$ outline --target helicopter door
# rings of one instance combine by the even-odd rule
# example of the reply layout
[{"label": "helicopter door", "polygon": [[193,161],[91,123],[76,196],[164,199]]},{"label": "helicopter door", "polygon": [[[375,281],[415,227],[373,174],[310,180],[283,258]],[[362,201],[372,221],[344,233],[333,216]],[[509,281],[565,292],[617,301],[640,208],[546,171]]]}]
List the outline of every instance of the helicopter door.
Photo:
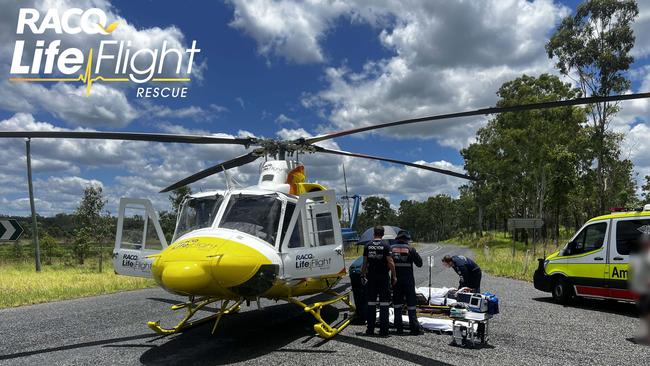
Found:
[{"label": "helicopter door", "polygon": [[121,198],[120,202],[115,245],[112,258],[115,272],[121,275],[140,277],[152,277],[151,270],[153,259],[146,256],[158,253],[167,247],[167,243],[160,225],[158,215],[149,200],[145,199]]},{"label": "helicopter door", "polygon": [[338,219],[334,190],[307,193],[300,195],[295,207],[292,207],[293,203],[287,203],[286,215],[293,213],[284,232],[281,249],[284,271],[284,278],[289,279],[299,279],[340,273],[345,267],[343,252],[343,245],[340,226]]}]

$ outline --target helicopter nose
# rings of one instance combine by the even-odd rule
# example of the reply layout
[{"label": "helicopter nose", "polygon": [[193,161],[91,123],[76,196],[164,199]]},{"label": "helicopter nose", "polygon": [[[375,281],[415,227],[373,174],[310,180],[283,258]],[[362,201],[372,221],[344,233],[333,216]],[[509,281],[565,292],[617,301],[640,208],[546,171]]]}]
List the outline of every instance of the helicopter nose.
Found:
[{"label": "helicopter nose", "polygon": [[246,244],[219,238],[195,238],[173,244],[159,255],[152,267],[153,276],[161,286],[172,292],[184,295],[196,295],[221,297],[244,296],[257,296],[271,288],[279,270],[279,266],[275,264],[261,252]]},{"label": "helicopter nose", "polygon": [[184,262],[168,262],[162,264],[162,269],[161,282],[164,287],[174,292],[185,294],[191,294],[199,292],[209,286],[212,279],[208,271],[205,270],[203,262]]}]

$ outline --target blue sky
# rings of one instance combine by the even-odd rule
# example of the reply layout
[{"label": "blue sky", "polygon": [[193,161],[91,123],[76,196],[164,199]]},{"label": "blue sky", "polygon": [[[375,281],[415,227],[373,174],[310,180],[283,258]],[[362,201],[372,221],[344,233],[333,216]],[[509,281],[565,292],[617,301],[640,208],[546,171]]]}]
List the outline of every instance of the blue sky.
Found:
[{"label": "blue sky", "polygon": [[[275,137],[278,130],[286,128],[283,137],[358,126],[437,113],[491,106],[496,100],[495,93],[501,83],[522,74],[557,73],[542,48],[559,20],[575,9],[577,1],[515,0],[477,2],[459,1],[392,1],[370,6],[354,0],[314,0],[302,2],[261,0],[220,2],[178,1],[72,0],[60,2],[62,7],[100,7],[122,22],[115,37],[139,37],[154,42],[154,29],[185,46],[195,39],[202,51],[195,60],[201,71],[190,84],[187,99],[137,99],[134,87],[97,87],[95,100],[78,95],[83,86],[21,87],[4,82],[0,94],[0,129],[88,128],[106,130],[218,133],[236,135],[245,130],[258,136]],[[197,170],[237,154],[240,150],[229,148],[204,149],[177,145],[65,143],[34,141],[36,192],[44,215],[74,209],[76,198],[85,184],[102,184],[113,208],[121,195],[151,197],[159,208],[166,208],[166,196],[155,193],[158,189]],[[485,123],[484,117],[336,140],[337,148],[424,163],[462,171],[463,161],[458,151],[469,144],[477,129]],[[436,193],[456,194],[462,181],[394,166],[355,160],[313,157],[307,161],[311,177],[341,190],[340,165],[345,162],[352,190],[364,195],[379,194],[388,197],[395,206],[402,198],[421,199]],[[0,213],[19,214],[27,212],[22,141],[4,141],[0,158],[12,160],[0,177]],[[643,143],[650,133],[645,121],[649,106],[643,101],[624,107],[613,128],[630,135],[625,151],[633,160],[640,175],[650,174],[649,148]],[[0,19],[1,71],[7,74],[14,43],[17,8],[30,6],[30,2],[8,1]],[[645,37],[650,8],[643,3],[637,29],[639,41],[635,53],[637,59],[632,72],[634,90],[643,89],[646,82],[650,40]],[[255,166],[234,172],[245,183],[255,183]],[[197,185],[195,189],[215,188],[224,183],[220,176]],[[82,48],[94,42],[78,36],[69,40]],[[91,119],[100,110],[110,112],[106,121]],[[71,105],[80,105],[82,110],[72,110]]]}]

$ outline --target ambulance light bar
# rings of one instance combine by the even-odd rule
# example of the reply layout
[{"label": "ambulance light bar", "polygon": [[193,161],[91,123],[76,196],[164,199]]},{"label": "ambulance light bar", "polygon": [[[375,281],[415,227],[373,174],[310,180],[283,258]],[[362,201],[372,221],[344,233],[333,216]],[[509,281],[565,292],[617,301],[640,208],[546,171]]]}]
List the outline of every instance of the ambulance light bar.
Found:
[{"label": "ambulance light bar", "polygon": [[640,211],[646,212],[650,212],[650,204],[647,204],[643,207],[641,207],[633,209],[629,208],[621,207],[615,207],[610,209],[611,214],[612,213],[629,212],[642,212]]},{"label": "ambulance light bar", "polygon": [[627,208],[623,207],[613,207],[615,208],[610,208],[610,210],[608,210],[612,213],[625,212],[631,211]]}]

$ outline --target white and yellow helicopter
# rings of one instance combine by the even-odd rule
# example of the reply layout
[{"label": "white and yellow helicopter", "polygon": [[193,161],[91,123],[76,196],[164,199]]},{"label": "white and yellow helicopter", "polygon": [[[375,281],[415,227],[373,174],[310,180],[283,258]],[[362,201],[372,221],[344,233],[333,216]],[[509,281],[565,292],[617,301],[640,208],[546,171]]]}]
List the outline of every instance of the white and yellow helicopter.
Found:
[{"label": "white and yellow helicopter", "polygon": [[[115,271],[122,275],[153,278],[161,287],[172,293],[189,297],[187,302],[172,306],[172,310],[185,309],[186,315],[175,327],[165,328],[157,322],[148,322],[149,328],[163,334],[171,334],[214,319],[214,331],[223,315],[238,311],[242,302],[258,302],[262,298],[286,301],[298,306],[315,317],[314,331],[324,338],[332,338],[350,323],[352,316],[337,325],[328,324],[320,315],[322,307],[339,302],[345,303],[349,311],[355,310],[348,293],[340,294],[332,289],[346,274],[340,225],[335,193],[320,184],[307,182],[304,166],[297,159],[298,154],[321,153],[370,159],[405,165],[471,180],[476,178],[456,172],[404,161],[326,148],[315,144],[325,140],[378,129],[443,119],[539,109],[650,97],[650,93],[595,97],[484,109],[398,121],[292,140],[268,139],[146,133],[78,131],[0,131],[0,138],[44,138],[107,139],[202,144],[235,144],[254,148],[249,153],[215,165],[165,188],[160,192],[168,192],[212,175],[268,157],[276,158],[262,164],[258,184],[252,187],[198,193],[186,197],[180,210],[171,244],[167,243],[152,204],[146,199],[123,198],[120,202],[113,261]],[[221,303],[216,314],[198,320],[190,321],[199,310],[214,302]],[[140,210],[141,229],[134,232],[126,218],[128,210]],[[308,304],[300,301],[300,297],[323,293],[331,296],[330,300]]]}]

